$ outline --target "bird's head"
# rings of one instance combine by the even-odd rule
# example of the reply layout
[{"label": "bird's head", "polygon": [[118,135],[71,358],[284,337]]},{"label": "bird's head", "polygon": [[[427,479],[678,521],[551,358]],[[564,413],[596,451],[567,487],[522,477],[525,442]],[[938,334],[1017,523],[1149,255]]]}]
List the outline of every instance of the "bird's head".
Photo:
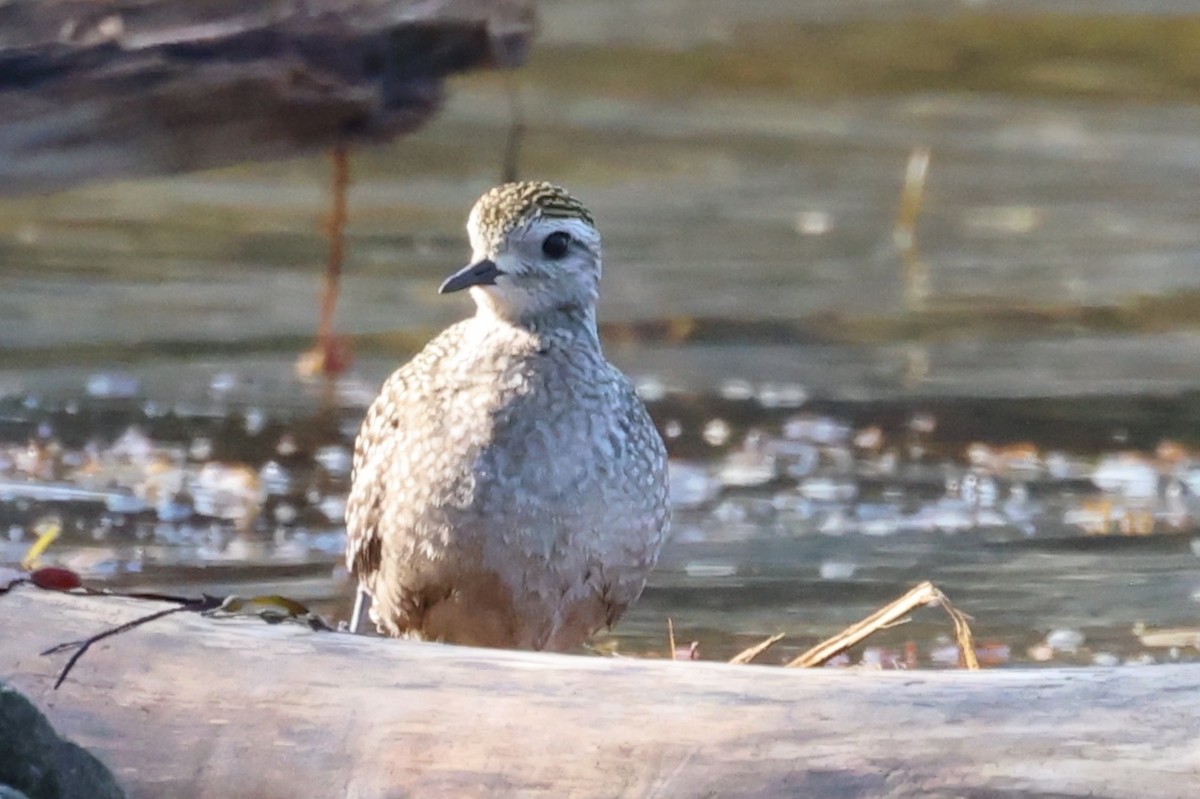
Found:
[{"label": "bird's head", "polygon": [[443,294],[469,288],[478,306],[510,321],[526,320],[557,311],[578,311],[590,317],[596,302],[601,271],[601,240],[588,209],[563,189],[550,183],[530,181],[504,184],[488,191],[476,202],[469,215],[467,228],[473,251],[471,263],[447,279],[438,290]]}]

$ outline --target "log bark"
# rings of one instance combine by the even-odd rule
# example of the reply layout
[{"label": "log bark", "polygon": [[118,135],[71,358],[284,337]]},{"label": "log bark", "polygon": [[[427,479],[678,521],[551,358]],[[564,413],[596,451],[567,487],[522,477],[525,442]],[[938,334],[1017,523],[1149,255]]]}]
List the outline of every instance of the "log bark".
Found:
[{"label": "log bark", "polygon": [[386,139],[415,128],[436,110],[446,75],[472,68],[517,66],[525,60],[533,30],[532,0],[85,0],[0,0],[0,194],[47,190],[101,177],[171,173],[250,160],[279,159],[358,139]]},{"label": "log bark", "polygon": [[921,672],[852,672],[505,652],[313,632],[294,624],[270,626],[256,619],[215,620],[181,613],[106,640],[87,654],[60,690],[49,690],[66,654],[42,657],[37,652],[158,609],[157,603],[58,594],[22,587],[0,598],[0,675],[39,703],[60,732],[101,757],[133,797],[426,796],[627,797],[899,797],[1191,799],[1200,793],[1200,666],[1180,665],[1135,668]]}]

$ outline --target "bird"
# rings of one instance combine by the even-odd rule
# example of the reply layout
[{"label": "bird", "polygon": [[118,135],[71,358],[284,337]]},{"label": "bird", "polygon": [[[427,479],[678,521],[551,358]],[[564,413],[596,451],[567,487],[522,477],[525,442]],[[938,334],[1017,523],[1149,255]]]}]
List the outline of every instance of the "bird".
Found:
[{"label": "bird", "polygon": [[665,444],[633,385],[603,354],[595,315],[601,274],[601,238],[589,209],[564,189],[546,181],[505,182],[483,194],[469,212],[467,230],[473,254],[468,265],[444,279],[440,294],[469,290],[476,313],[446,329],[388,378],[366,414],[356,441],[347,509],[346,566],[359,583],[351,630],[365,633],[368,617],[384,635],[484,647],[560,651],[578,647],[600,628],[611,627],[640,595],[667,536],[671,517]]}]

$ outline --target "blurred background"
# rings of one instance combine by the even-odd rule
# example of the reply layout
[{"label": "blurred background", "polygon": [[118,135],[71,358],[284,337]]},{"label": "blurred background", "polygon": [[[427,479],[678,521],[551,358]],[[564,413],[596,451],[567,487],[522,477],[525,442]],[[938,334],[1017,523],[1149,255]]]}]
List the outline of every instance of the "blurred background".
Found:
[{"label": "blurred background", "polygon": [[[297,373],[297,357],[313,344],[328,238],[332,162],[323,154],[172,176],[96,182],[56,193],[0,197],[0,566],[17,564],[45,519],[60,518],[64,533],[42,560],[72,567],[96,585],[186,593],[286,594],[337,620],[348,616],[351,588],[340,562],[350,447],[363,412],[385,376],[439,329],[470,311],[466,297],[437,297],[436,286],[469,255],[463,225],[473,199],[501,178],[516,125],[519,176],[561,182],[591,206],[606,241],[601,318],[609,357],[635,378],[673,454],[674,537],[642,601],[597,648],[662,656],[668,618],[702,658],[724,658],[776,631],[789,636],[763,660],[785,660],[927,578],[973,616],[985,663],[1137,663],[1196,658],[1200,385],[1200,216],[1194,196],[1200,181],[1200,16],[1188,1],[761,0],[544,0],[527,65],[454,77],[442,111],[413,135],[351,148],[344,272],[335,324],[354,360],[329,381]],[[924,611],[843,660],[887,667],[954,665],[950,626],[936,611]]]}]

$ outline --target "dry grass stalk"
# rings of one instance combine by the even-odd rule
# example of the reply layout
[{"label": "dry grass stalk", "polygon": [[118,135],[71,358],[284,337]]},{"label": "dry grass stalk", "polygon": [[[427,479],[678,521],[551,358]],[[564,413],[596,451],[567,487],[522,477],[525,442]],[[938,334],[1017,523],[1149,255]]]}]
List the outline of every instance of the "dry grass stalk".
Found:
[{"label": "dry grass stalk", "polygon": [[907,165],[904,184],[902,190],[900,207],[898,212],[893,234],[896,245],[902,251],[915,248],[915,232],[917,223],[923,204],[925,186],[931,154],[930,148],[918,147],[912,151]]},{"label": "dry grass stalk", "polygon": [[918,147],[912,151],[908,163],[896,221],[893,230],[893,240],[899,251],[905,264],[905,303],[909,310],[918,310],[923,306],[929,295],[929,268],[921,257],[917,237],[917,224],[923,205],[931,153],[928,147]]},{"label": "dry grass stalk", "polygon": [[939,597],[938,602],[950,617],[955,627],[955,637],[959,650],[959,666],[971,670],[978,670],[980,666],[977,658],[974,639],[968,623],[969,616],[956,608],[944,594],[934,587]]},{"label": "dry grass stalk", "polygon": [[521,100],[520,87],[513,70],[506,72],[506,81],[510,118],[503,156],[501,172],[501,182],[514,182],[520,179],[520,158],[521,146],[526,130],[525,115]]},{"label": "dry grass stalk", "polygon": [[786,665],[790,667],[808,668],[822,665],[833,657],[860,642],[876,631],[895,624],[916,608],[928,605],[939,605],[944,608],[954,624],[956,638],[960,655],[960,666],[973,670],[979,668],[973,637],[967,621],[968,617],[952,605],[944,593],[930,582],[926,580],[902,596],[865,619],[847,628],[840,633],[813,647]]},{"label": "dry grass stalk", "polygon": [[1192,648],[1200,650],[1200,628],[1179,627],[1175,628],[1148,629],[1144,624],[1139,622],[1133,626],[1133,631],[1143,646],[1150,648],[1177,648],[1181,649]]},{"label": "dry grass stalk", "polygon": [[667,617],[668,637],[668,648],[669,658],[673,660],[676,659],[676,642],[673,625],[673,621],[671,617]]},{"label": "dry grass stalk", "polygon": [[780,633],[772,636],[759,643],[744,650],[738,654],[729,661],[730,664],[748,664],[776,643],[785,637],[785,633]]}]

